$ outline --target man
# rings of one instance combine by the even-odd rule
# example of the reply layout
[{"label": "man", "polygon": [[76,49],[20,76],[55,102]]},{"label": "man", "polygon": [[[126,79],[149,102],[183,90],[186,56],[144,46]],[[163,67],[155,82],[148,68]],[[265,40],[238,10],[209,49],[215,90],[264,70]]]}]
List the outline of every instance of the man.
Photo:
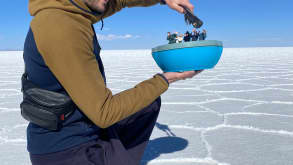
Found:
[{"label": "man", "polygon": [[199,40],[205,40],[207,35],[206,34],[206,30],[204,28],[203,31],[199,33]]},{"label": "man", "polygon": [[174,35],[169,32],[167,34],[167,40],[169,41],[168,44],[171,44],[176,42],[176,38],[175,40],[176,36],[175,38]]},{"label": "man", "polygon": [[169,41],[168,44],[171,44],[176,43],[177,34],[176,33],[170,34],[172,33],[168,32],[167,39]]},{"label": "man", "polygon": [[[155,76],[138,84],[133,88],[114,95],[106,86],[106,79],[103,64],[99,55],[100,49],[93,26],[93,24],[119,11],[124,7],[145,6],[151,6],[161,2],[157,0],[29,0],[29,12],[33,17],[24,45],[24,54],[25,70],[29,80],[42,89],[68,94],[77,106],[69,118],[62,123],[62,128],[57,131],[51,131],[32,123],[27,126],[27,145],[32,165],[88,165],[92,164],[103,165],[138,165],[155,124],[161,105],[160,95],[168,89],[169,83],[192,77],[199,73],[194,71],[179,73],[172,72],[154,75]],[[183,14],[183,10],[178,4],[184,5],[193,11],[193,6],[186,0],[166,0],[165,4]]]},{"label": "man", "polygon": [[184,42],[189,42],[191,37],[191,33],[190,35],[189,31],[185,31],[187,32],[184,34],[184,40],[183,38]]},{"label": "man", "polygon": [[204,28],[203,30],[203,40],[206,40],[207,34],[206,30]]},{"label": "man", "polygon": [[191,37],[192,41],[197,41],[199,36],[197,31],[198,30],[194,29],[192,31]]}]

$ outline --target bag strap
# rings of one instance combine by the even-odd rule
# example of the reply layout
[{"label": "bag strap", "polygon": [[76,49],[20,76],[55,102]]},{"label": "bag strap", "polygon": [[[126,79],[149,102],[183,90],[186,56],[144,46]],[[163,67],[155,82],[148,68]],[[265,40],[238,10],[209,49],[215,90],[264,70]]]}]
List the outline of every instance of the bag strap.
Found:
[{"label": "bag strap", "polygon": [[38,86],[31,81],[30,81],[27,73],[25,73],[27,72],[23,73],[21,80],[21,91],[23,92],[33,88],[39,88]]}]

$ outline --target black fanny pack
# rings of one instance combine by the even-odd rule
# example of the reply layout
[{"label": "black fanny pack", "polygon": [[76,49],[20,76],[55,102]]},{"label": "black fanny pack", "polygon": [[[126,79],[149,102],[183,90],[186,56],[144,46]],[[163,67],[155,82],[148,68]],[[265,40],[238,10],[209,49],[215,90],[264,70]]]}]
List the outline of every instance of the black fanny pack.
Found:
[{"label": "black fanny pack", "polygon": [[20,106],[21,110],[21,114],[23,118],[41,127],[51,130],[57,130],[61,129],[63,122],[73,113],[76,108],[76,106],[69,96],[65,94],[60,93],[42,89],[38,87],[29,80],[26,72],[22,77],[22,84],[23,100]]}]

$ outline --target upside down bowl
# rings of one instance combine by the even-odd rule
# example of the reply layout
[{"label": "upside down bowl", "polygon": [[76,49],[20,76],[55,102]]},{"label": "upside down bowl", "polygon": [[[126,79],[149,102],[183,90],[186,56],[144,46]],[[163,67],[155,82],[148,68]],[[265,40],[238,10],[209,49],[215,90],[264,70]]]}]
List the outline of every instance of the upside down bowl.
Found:
[{"label": "upside down bowl", "polygon": [[219,61],[222,54],[223,49],[223,45],[221,41],[211,40],[205,40],[203,41],[196,41],[179,43],[169,44],[159,46],[152,49],[152,56],[155,61],[160,68],[165,72],[181,72],[185,71],[198,70],[209,69],[214,68]]}]

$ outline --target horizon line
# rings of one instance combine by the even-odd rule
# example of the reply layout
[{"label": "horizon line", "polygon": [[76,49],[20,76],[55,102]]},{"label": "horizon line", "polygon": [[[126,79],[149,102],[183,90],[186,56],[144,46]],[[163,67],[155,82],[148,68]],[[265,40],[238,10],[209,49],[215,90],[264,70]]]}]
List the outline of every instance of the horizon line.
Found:
[{"label": "horizon line", "polygon": [[[239,47],[223,47],[226,48],[280,48],[289,47],[293,47],[293,45],[291,46],[249,46],[245,47],[247,46]],[[100,49],[103,50],[150,50],[153,48],[135,48],[133,49]],[[23,49],[0,49],[0,51],[23,51]]]}]

